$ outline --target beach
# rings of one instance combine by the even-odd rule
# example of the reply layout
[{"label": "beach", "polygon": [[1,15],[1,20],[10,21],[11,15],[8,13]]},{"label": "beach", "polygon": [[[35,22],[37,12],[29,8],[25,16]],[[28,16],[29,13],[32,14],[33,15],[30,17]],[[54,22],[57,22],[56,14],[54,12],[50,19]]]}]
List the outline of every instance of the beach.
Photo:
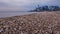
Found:
[{"label": "beach", "polygon": [[42,12],[30,14],[26,15],[14,16],[10,17],[0,18],[0,34],[60,34],[60,12],[56,11],[58,12],[53,12],[55,11],[51,12]]}]

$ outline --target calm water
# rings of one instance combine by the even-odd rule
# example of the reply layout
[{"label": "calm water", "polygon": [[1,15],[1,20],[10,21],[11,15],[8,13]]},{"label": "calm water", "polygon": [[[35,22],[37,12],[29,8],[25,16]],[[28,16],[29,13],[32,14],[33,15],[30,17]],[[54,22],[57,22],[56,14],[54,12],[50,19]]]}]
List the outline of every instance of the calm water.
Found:
[{"label": "calm water", "polygon": [[6,11],[4,12],[0,11],[0,18],[3,17],[9,17],[13,16],[24,15],[35,13],[37,12],[18,12],[14,11],[16,12],[8,11],[10,12]]}]

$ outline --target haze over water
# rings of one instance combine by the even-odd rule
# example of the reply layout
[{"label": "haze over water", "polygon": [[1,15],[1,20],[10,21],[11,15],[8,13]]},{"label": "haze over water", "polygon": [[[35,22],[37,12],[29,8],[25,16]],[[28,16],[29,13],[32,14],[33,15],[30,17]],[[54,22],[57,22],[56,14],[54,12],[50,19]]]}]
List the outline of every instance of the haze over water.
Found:
[{"label": "haze over water", "polygon": [[[53,5],[54,6],[60,6],[60,0],[0,0],[0,17],[4,17],[11,16],[20,15],[31,14],[32,12],[25,12],[23,11],[28,11],[36,8],[38,6],[36,5],[43,6],[48,5],[49,6]],[[33,13],[34,13],[35,12],[33,12]]]},{"label": "haze over water", "polygon": [[0,11],[26,11],[36,8],[38,4],[41,6],[47,5],[51,6],[49,5],[55,5],[60,6],[60,0],[0,0]]},{"label": "haze over water", "polygon": [[9,12],[5,11],[6,12],[0,12],[0,18],[3,17],[7,17],[16,16],[25,15],[30,14],[37,13],[39,12],[23,12],[19,11],[21,12],[17,11],[11,12],[13,11]]}]

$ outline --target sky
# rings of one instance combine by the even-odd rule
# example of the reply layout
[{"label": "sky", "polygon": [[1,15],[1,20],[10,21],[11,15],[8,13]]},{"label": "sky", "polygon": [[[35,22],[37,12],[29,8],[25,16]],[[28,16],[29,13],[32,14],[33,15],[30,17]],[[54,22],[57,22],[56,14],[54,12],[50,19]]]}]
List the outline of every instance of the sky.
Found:
[{"label": "sky", "polygon": [[26,11],[34,9],[38,6],[37,5],[43,6],[46,5],[50,5],[48,6],[53,5],[55,5],[60,6],[60,0],[0,0],[0,11]]}]

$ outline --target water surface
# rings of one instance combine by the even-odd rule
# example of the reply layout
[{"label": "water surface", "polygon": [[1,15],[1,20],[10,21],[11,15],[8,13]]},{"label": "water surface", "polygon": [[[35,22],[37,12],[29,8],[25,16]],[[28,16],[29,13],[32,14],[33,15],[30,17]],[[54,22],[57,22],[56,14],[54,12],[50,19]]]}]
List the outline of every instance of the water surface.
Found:
[{"label": "water surface", "polygon": [[0,11],[0,18],[3,17],[7,17],[16,16],[25,15],[35,13],[37,12],[25,12],[21,11],[23,12],[19,11],[21,12],[17,11],[13,11],[15,12],[10,11],[6,11],[4,12]]}]

